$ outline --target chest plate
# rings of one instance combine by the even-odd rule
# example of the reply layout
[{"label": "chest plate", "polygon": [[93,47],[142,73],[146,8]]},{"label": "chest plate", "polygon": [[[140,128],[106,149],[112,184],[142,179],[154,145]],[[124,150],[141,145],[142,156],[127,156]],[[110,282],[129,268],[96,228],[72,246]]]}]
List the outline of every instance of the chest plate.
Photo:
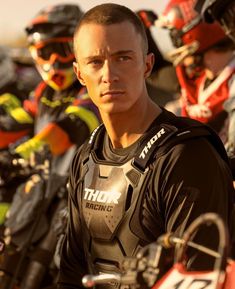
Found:
[{"label": "chest plate", "polygon": [[131,216],[136,205],[137,201],[140,196],[141,187],[146,173],[141,173],[131,165],[131,160],[122,166],[118,166],[96,163],[92,154],[87,164],[88,169],[84,179],[84,183],[82,195],[82,210],[84,219],[92,238],[95,238],[101,240],[112,240],[117,233],[119,227],[125,223],[128,223]]}]

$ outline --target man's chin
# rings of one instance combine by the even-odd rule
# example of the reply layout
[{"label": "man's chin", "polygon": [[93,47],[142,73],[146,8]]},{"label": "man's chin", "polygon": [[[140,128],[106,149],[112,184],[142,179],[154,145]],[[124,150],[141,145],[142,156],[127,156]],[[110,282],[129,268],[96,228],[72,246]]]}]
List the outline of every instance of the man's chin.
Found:
[{"label": "man's chin", "polygon": [[108,114],[111,116],[111,115],[115,115],[119,114],[126,113],[126,109],[120,105],[118,105],[113,103],[109,103],[107,104],[101,105],[99,109],[101,113]]}]

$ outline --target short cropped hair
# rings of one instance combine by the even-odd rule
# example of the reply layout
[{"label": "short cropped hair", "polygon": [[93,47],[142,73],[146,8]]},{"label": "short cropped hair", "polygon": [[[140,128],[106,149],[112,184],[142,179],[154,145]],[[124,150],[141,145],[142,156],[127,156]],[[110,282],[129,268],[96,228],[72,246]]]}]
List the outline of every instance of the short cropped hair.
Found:
[{"label": "short cropped hair", "polygon": [[91,23],[101,25],[107,25],[118,24],[127,21],[132,23],[137,33],[139,33],[142,39],[143,52],[145,56],[148,52],[148,42],[146,32],[144,26],[142,22],[137,15],[137,14],[128,8],[122,5],[111,3],[104,4],[98,5],[94,7],[89,10],[83,15],[79,21],[75,30],[74,36],[74,40],[75,56],[76,54],[76,36],[80,28],[85,24],[89,24]]}]

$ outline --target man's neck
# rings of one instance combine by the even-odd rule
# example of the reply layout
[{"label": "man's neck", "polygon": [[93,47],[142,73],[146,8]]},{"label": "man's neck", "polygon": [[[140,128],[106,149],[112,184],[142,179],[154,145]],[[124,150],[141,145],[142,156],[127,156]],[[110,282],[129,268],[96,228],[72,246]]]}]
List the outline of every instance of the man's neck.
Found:
[{"label": "man's neck", "polygon": [[114,148],[124,148],[129,146],[139,139],[143,134],[149,127],[153,121],[161,112],[160,107],[154,103],[150,98],[147,102],[140,106],[134,107],[128,111],[122,113],[112,114],[101,114],[103,121],[112,144]]}]

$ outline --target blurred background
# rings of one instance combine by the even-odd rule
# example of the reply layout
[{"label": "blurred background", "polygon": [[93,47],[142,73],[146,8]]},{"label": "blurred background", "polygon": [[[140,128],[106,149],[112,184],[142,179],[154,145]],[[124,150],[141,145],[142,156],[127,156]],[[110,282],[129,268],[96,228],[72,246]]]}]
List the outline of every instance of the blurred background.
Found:
[{"label": "blurred background", "polygon": [[[9,0],[5,1],[1,0],[0,3],[0,45],[5,45],[13,47],[22,47],[26,46],[26,41],[25,37],[24,28],[27,24],[30,19],[43,7],[51,4],[68,3],[74,3],[79,4],[80,7],[84,12],[93,6],[103,3],[111,2],[127,6],[133,10],[136,11],[140,9],[148,9],[153,11],[158,14],[162,11],[168,0],[147,0],[143,1],[133,0],[112,0],[114,1],[106,0],[84,0],[76,1],[44,0],[38,0],[34,1],[30,0]],[[152,28],[153,35],[158,44],[159,48],[163,54],[170,49],[171,45],[166,32],[155,27]]]}]

